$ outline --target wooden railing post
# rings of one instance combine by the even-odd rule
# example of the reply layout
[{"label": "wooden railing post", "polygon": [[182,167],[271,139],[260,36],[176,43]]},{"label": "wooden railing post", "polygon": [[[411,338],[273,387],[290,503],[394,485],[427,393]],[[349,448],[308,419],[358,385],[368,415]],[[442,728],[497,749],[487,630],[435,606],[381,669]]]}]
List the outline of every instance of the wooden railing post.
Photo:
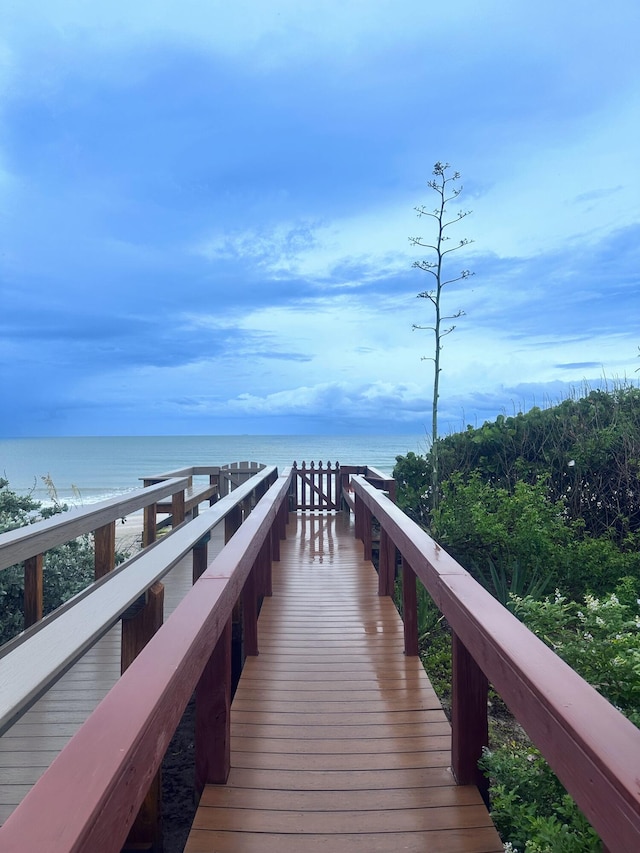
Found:
[{"label": "wooden railing post", "polygon": [[242,593],[242,610],[244,655],[258,656],[258,634],[257,630],[258,610],[258,587],[257,576],[262,567],[263,559],[263,551],[261,550],[245,582]]},{"label": "wooden railing post", "polygon": [[372,561],[372,531],[373,517],[371,512],[367,506],[363,504],[361,508],[361,530],[363,546],[363,555],[365,560]]},{"label": "wooden railing post", "polygon": [[223,630],[212,654],[203,671],[196,689],[195,758],[195,777],[196,797],[199,798],[206,784],[225,784],[230,770],[230,732],[231,678],[231,643],[232,627],[230,619]]},{"label": "wooden railing post", "polygon": [[185,494],[184,489],[175,493],[172,497],[172,528],[175,528],[185,520]]},{"label": "wooden railing post", "polygon": [[220,497],[220,479],[219,468],[217,473],[211,473],[209,476],[209,484],[217,486],[217,493],[210,496],[209,501],[210,506],[214,505]]},{"label": "wooden railing post", "polygon": [[385,528],[381,526],[380,533],[379,560],[378,575],[378,592],[379,596],[393,596],[395,591],[395,581],[396,549],[395,545],[389,536]]},{"label": "wooden railing post", "polygon": [[147,547],[155,541],[157,536],[156,515],[156,503],[144,507],[143,536],[143,547]]},{"label": "wooden railing post", "polygon": [[253,501],[252,499],[256,492],[248,495],[241,503],[241,507],[242,519],[243,521],[247,519],[251,512],[253,507]]},{"label": "wooden railing post", "polygon": [[[122,623],[121,658],[121,672],[124,673],[160,627],[163,621],[164,586],[158,582],[152,585],[138,605],[134,604],[123,616]],[[162,813],[161,808],[162,794],[161,775],[160,770],[152,781],[147,794],[128,836],[125,848],[144,849],[158,853],[162,852]]]},{"label": "wooden railing post", "polygon": [[482,754],[482,749],[488,745],[488,713],[487,709],[488,689],[488,680],[467,649],[456,635],[452,632],[452,768],[458,784],[463,785],[472,784],[478,787],[486,803],[488,803],[488,780],[478,768],[478,762]]},{"label": "wooden railing post", "polygon": [[[373,519],[371,511],[364,501],[356,495],[354,503],[355,505],[355,535],[364,545],[364,556],[365,560],[371,560],[371,526]],[[367,558],[367,534],[369,538],[369,555]]]},{"label": "wooden railing post", "polygon": [[271,597],[273,593],[273,561],[280,561],[280,542],[278,517],[271,528],[268,540],[269,546],[268,559],[265,567],[264,590],[264,596]]},{"label": "wooden railing post", "polygon": [[280,561],[281,554],[280,553],[280,542],[281,536],[280,536],[282,524],[280,510],[279,510],[270,531],[271,557],[271,561]]},{"label": "wooden railing post", "polygon": [[115,526],[115,520],[97,529],[94,532],[94,576],[96,580],[112,571],[115,567],[115,547],[116,543]]},{"label": "wooden railing post", "polygon": [[196,543],[192,550],[192,581],[194,584],[207,568],[208,558],[208,543],[211,537],[210,531]]},{"label": "wooden railing post", "polygon": [[24,627],[25,629],[42,619],[43,613],[43,555],[39,554],[24,561]]},{"label": "wooden railing post", "polygon": [[241,525],[242,521],[242,513],[240,505],[236,505],[225,517],[225,544],[228,542]]},{"label": "wooden railing post", "polygon": [[298,481],[299,477],[298,472],[298,466],[296,461],[294,461],[292,467],[292,473],[289,486],[288,497],[288,510],[294,512],[297,510],[299,501],[298,500]]},{"label": "wooden railing post", "polygon": [[284,540],[286,539],[286,530],[289,523],[289,507],[287,499],[285,498],[278,511],[278,520],[279,518],[278,533],[279,539]]},{"label": "wooden railing post", "polygon": [[405,655],[410,656],[417,656],[419,652],[418,645],[417,602],[416,576],[413,570],[404,557],[402,560],[402,591],[404,634],[404,647]]}]

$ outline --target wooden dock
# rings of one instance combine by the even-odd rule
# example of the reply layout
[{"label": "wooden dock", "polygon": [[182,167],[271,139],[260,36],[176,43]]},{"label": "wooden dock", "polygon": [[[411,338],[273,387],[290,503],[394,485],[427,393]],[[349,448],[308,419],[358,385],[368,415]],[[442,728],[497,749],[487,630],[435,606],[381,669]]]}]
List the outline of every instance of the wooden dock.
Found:
[{"label": "wooden dock", "polygon": [[347,514],[291,514],[280,561],[273,565],[273,596],[264,600],[258,624],[260,656],[247,659],[231,711],[231,769],[227,784],[205,786],[185,853],[224,853],[228,851],[290,853],[349,851],[432,851],[441,853],[498,853],[503,848],[476,787],[456,785],[450,766],[450,727],[418,657],[404,656],[402,622],[390,598],[378,596],[378,579],[372,564],[362,558],[362,544],[355,539]]}]

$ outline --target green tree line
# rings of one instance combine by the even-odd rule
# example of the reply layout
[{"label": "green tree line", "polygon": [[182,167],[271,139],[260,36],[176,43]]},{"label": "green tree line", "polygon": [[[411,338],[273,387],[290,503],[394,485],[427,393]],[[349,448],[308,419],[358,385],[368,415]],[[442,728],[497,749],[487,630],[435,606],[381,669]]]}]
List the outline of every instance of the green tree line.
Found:
[{"label": "green tree line", "polygon": [[[640,724],[640,389],[627,384],[608,391],[594,391],[549,407],[494,420],[438,440],[441,501],[433,510],[430,493],[432,468],[429,454],[397,456],[398,503],[494,595],[633,722]],[[492,813],[505,842],[505,849],[538,853],[577,853],[600,850],[600,842],[541,757],[508,717],[508,712],[494,695],[491,749],[482,761],[491,781]],[[424,593],[421,604],[424,663],[446,704],[450,669],[449,633],[446,625]]]}]

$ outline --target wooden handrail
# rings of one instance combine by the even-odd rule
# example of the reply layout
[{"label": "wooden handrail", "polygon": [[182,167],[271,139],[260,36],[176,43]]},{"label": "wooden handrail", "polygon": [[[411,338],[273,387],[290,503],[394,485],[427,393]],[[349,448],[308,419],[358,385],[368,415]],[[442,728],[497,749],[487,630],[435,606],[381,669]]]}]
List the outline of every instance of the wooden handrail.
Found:
[{"label": "wooden handrail", "polygon": [[[260,500],[253,512],[171,615],[28,794],[0,829],[0,847],[4,853],[66,853],[118,853],[189,700],[200,679],[210,675],[210,664],[226,635],[233,608],[271,533],[281,529],[281,514],[289,486],[289,475],[281,476]],[[228,741],[229,720],[226,714],[223,731],[209,731],[208,737],[195,740],[210,750],[212,744]],[[184,526],[183,533],[204,520],[205,513]],[[214,725],[213,715],[200,717]]]},{"label": "wooden handrail", "polygon": [[482,674],[493,685],[602,839],[608,850],[630,850],[640,849],[640,791],[637,778],[640,765],[640,731],[483,588],[422,529],[360,475],[351,479],[356,498],[356,513],[361,506],[373,515],[432,597],[454,631],[454,666],[462,666],[466,672],[453,671],[459,693],[454,695],[452,743],[454,770],[460,779],[477,760],[478,738],[469,735],[469,729],[481,731],[486,723],[470,717],[469,707],[478,715],[486,714],[486,702],[478,702],[476,692],[485,690]]},{"label": "wooden handrail", "polygon": [[221,522],[264,481],[272,481],[277,474],[276,466],[269,466],[242,486],[172,534],[120,566],[45,619],[31,632],[23,634],[6,645],[0,656],[0,683],[4,686],[0,696],[0,734],[7,730],[37,699],[115,623],[126,609],[163,576]]},{"label": "wooden handrail", "polygon": [[174,477],[157,485],[138,489],[130,493],[87,506],[73,508],[44,520],[0,534],[0,570],[7,568],[85,534],[90,533],[116,520],[187,488],[188,479]]},{"label": "wooden handrail", "polygon": [[[22,562],[24,575],[24,625],[25,629],[37,624],[43,617],[44,553],[48,550],[92,531],[94,538],[94,579],[98,579],[114,570],[116,559],[116,520],[143,507],[146,514],[156,501],[169,494],[177,507],[184,503],[184,490],[190,479],[173,478],[165,483],[136,491],[124,497],[117,497],[86,507],[75,508],[41,521],[0,535],[0,570]],[[145,546],[151,543],[144,541]]]}]

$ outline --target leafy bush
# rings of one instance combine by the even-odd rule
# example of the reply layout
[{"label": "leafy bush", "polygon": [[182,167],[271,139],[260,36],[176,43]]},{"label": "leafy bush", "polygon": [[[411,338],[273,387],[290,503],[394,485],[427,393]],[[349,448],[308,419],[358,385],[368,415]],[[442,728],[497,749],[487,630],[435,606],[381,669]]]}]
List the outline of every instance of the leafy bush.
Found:
[{"label": "leafy bush", "polygon": [[597,835],[535,747],[512,742],[485,753],[479,765],[490,778],[491,816],[502,838],[506,840],[505,851],[517,851],[521,853],[601,853],[601,844]]},{"label": "leafy bush", "polygon": [[482,580],[484,568],[492,564],[505,573],[510,581],[513,574],[513,567],[517,564],[521,573],[548,577],[557,583],[562,563],[559,552],[568,545],[571,532],[562,513],[562,509],[548,499],[545,485],[541,483],[533,485],[522,482],[516,483],[513,492],[482,481],[475,473],[466,481],[459,475],[453,475],[444,485],[441,505],[433,521],[433,531],[440,544],[478,578]]},{"label": "leafy bush", "polygon": [[[611,593],[601,599],[588,594],[582,602],[574,602],[557,593],[553,598],[548,596],[538,601],[530,597],[512,599],[514,613],[538,636],[575,670],[632,721],[635,725],[640,726],[640,615],[637,602],[634,607],[621,601],[617,594]],[[629,580],[622,583],[622,592],[628,594]]]},{"label": "leafy bush", "polygon": [[397,456],[393,474],[397,484],[397,502],[401,509],[422,526],[427,526],[429,515],[429,500],[432,474],[427,458],[423,456],[419,456],[410,451],[406,456]]},{"label": "leafy bush", "polygon": [[[45,554],[43,566],[43,610],[45,615],[58,607],[65,601],[85,588],[94,579],[94,550],[91,538],[87,535],[50,550]],[[9,640],[24,628],[24,572],[22,566],[14,566],[0,572],[0,644]],[[50,508],[44,508],[29,496],[19,496],[8,488],[8,481],[0,477],[0,533],[29,524],[67,509],[64,504],[55,504]]]}]

